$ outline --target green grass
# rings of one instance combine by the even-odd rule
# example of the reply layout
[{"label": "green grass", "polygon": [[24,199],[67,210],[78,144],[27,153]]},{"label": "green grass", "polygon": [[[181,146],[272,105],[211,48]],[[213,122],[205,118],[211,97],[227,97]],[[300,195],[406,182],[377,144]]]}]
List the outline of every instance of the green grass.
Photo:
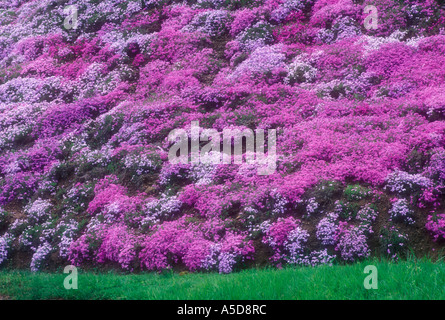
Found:
[{"label": "green grass", "polygon": [[[0,297],[14,299],[223,299],[238,299],[242,300],[257,299],[407,299],[445,299],[445,262],[432,262],[424,259],[401,262],[397,264],[388,262],[370,261],[344,266],[336,265],[332,267],[324,266],[313,268],[308,267],[276,269],[251,269],[227,275],[212,273],[198,273],[182,275],[171,273],[158,274],[154,273],[132,274],[83,272],[79,269],[78,290],[65,290],[63,284],[66,273],[32,273],[28,271],[14,271],[6,270],[0,271]],[[371,264],[378,268],[378,290],[365,290],[363,283],[365,278],[364,267]]]}]

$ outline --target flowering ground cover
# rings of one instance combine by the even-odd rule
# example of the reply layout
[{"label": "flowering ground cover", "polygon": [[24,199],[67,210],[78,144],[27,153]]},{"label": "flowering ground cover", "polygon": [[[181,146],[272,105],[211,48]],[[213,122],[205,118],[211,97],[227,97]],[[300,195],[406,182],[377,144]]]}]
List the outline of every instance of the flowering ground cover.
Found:
[{"label": "flowering ground cover", "polygon": [[[141,0],[13,0],[0,3],[0,267],[50,270],[65,265],[134,271],[147,270],[212,271],[227,273],[253,266],[270,265],[279,268],[288,265],[310,266],[357,261],[376,256],[395,260],[405,257],[409,249],[418,256],[442,257],[445,238],[445,11],[444,1],[348,0],[199,0],[193,1]],[[192,139],[195,120],[203,130],[276,130],[276,169],[270,174],[258,175],[256,162],[210,164],[202,162],[172,163],[168,154],[174,144],[168,137],[173,130],[182,128],[187,139]],[[377,18],[369,25],[368,5],[373,7]]]}]

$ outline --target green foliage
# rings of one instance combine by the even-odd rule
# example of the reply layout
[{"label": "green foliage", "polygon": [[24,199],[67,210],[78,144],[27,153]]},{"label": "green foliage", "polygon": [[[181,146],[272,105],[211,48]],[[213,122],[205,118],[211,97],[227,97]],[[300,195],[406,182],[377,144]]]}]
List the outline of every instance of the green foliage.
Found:
[{"label": "green foliage", "polygon": [[[192,300],[196,299],[245,300],[249,299],[260,300],[266,299],[277,300],[288,299],[292,300],[313,299],[358,299],[362,300],[385,299],[445,299],[445,262],[434,262],[424,259],[395,263],[373,260],[344,266],[338,265],[313,267],[287,267],[280,270],[268,268],[264,269],[250,269],[235,273],[222,275],[213,273],[207,274],[197,273],[179,274],[172,272],[135,274],[125,275],[116,272],[96,273],[79,270],[79,290],[66,290],[63,286],[65,275],[61,269],[56,273],[32,273],[28,271],[0,271],[0,297],[16,299],[170,299]],[[363,285],[365,277],[364,268],[368,265],[374,265],[378,271],[378,290],[366,290]]]},{"label": "green foliage", "polygon": [[272,36],[272,26],[266,23],[258,23],[258,24],[252,27],[248,28],[245,32],[243,36],[240,40],[243,43],[254,40],[261,39],[266,39],[266,41],[270,41],[273,39]]},{"label": "green foliage", "polygon": [[93,150],[99,149],[103,144],[107,143],[110,138],[116,133],[118,132],[121,127],[123,123],[123,114],[118,114],[114,115],[107,115],[102,122],[94,124],[88,131],[88,137],[87,142]]},{"label": "green foliage", "polygon": [[328,181],[324,180],[319,183],[311,194],[311,197],[315,197],[316,201],[322,205],[326,205],[332,202],[335,197],[341,194],[341,186],[339,182],[335,181]]},{"label": "green foliage", "polygon": [[347,200],[350,201],[358,201],[366,198],[370,195],[371,191],[371,190],[361,186],[357,184],[353,185],[348,185],[344,191],[344,195]]},{"label": "green foliage", "polygon": [[380,231],[379,239],[380,241],[382,253],[392,259],[397,261],[401,257],[406,257],[408,250],[407,243],[408,239],[407,235],[400,231],[397,227],[393,226],[389,227],[385,226]]},{"label": "green foliage", "polygon": [[347,221],[354,219],[357,215],[357,214],[361,207],[359,204],[353,202],[349,202],[339,201],[337,204],[336,210],[339,214],[339,217]]}]

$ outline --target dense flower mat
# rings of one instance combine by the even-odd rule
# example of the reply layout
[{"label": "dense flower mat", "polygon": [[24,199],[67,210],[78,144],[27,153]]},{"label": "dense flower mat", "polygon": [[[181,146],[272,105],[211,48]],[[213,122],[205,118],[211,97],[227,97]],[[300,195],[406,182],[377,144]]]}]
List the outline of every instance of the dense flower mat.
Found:
[{"label": "dense flower mat", "polygon": [[[354,261],[373,255],[386,255],[395,260],[405,254],[408,247],[423,254],[441,251],[445,237],[445,9],[443,1],[349,0],[209,0],[186,1],[145,0],[39,0],[33,1],[11,0],[0,3],[0,265],[35,270],[70,264],[81,266],[103,265],[130,270],[161,270],[169,268],[194,271],[213,270],[225,273],[257,263],[312,265]],[[277,129],[277,169],[272,175],[258,175],[255,164],[172,164],[168,161],[169,131],[180,128],[190,131],[191,121],[199,121],[200,128]],[[365,5],[374,5],[378,15],[377,28],[365,28]],[[75,5],[78,15],[66,24],[68,5]]]}]

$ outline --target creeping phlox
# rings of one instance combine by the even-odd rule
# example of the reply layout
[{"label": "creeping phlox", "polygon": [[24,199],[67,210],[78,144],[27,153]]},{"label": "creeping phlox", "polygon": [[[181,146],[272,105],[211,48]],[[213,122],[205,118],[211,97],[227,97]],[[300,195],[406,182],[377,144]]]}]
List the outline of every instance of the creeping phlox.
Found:
[{"label": "creeping phlox", "polygon": [[113,0],[19,1],[0,3],[0,266],[14,267],[14,259],[24,259],[33,272],[63,261],[78,266],[109,265],[128,270],[181,269],[227,273],[257,263],[309,265],[330,264],[335,260],[350,262],[368,257],[377,249],[395,259],[403,255],[408,245],[421,251],[411,234],[429,236],[440,247],[445,237],[445,9],[441,0],[372,0],[368,1],[338,0],[169,0]]}]

